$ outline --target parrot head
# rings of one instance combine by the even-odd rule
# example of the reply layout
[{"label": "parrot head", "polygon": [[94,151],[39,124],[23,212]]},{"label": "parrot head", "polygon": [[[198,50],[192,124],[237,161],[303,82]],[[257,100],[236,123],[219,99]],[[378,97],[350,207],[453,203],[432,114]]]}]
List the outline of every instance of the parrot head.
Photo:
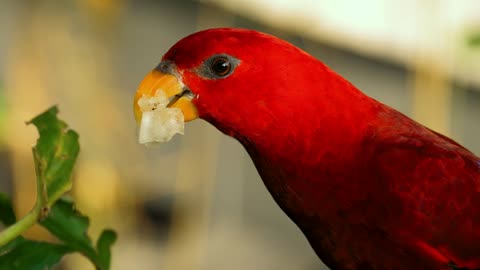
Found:
[{"label": "parrot head", "polygon": [[134,105],[135,116],[138,122],[142,113],[137,103],[142,96],[154,96],[156,89],[163,89],[170,100],[169,107],[182,109],[186,122],[199,118],[206,120],[230,136],[257,136],[267,129],[291,126],[295,123],[308,121],[309,117],[305,115],[295,115],[295,112],[318,114],[318,102],[311,102],[316,99],[327,99],[326,95],[321,95],[322,89],[312,89],[311,85],[320,85],[317,81],[321,80],[328,71],[324,65],[314,58],[291,44],[275,37],[251,30],[228,28],[220,28],[198,32],[181,40],[166,53],[156,68],[147,75],[140,85],[135,96]]},{"label": "parrot head", "polygon": [[[206,120],[223,132],[238,139],[271,141],[275,138],[292,140],[296,136],[295,132],[316,132],[310,126],[321,127],[329,130],[330,136],[335,137],[335,129],[343,133],[342,125],[330,120],[347,115],[337,108],[343,105],[351,107],[352,102],[349,97],[358,92],[353,86],[332,71],[321,62],[292,44],[270,35],[251,30],[230,28],[218,28],[198,32],[184,38],[175,44],[163,57],[158,65],[142,81],[135,95],[134,108],[136,118],[139,122],[142,114],[137,101],[144,96],[153,96],[158,89],[162,89],[169,99],[168,107],[178,108],[182,111],[186,122],[199,118]],[[310,135],[302,133],[303,137]],[[348,91],[348,95],[341,94]]]}]

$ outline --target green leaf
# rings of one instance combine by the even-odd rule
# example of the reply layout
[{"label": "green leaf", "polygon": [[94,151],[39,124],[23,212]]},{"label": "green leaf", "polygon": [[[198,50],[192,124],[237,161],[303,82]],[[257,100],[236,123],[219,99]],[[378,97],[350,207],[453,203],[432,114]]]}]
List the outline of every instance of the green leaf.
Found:
[{"label": "green leaf", "polygon": [[20,235],[44,216],[48,214],[49,209],[60,196],[71,189],[72,183],[71,177],[74,164],[79,152],[78,134],[72,130],[68,129],[66,124],[57,118],[58,110],[55,106],[36,117],[29,122],[36,126],[40,135],[36,145],[33,149],[34,161],[37,180],[37,199],[34,208],[24,217],[4,230],[0,232],[0,246],[1,246],[11,241]]},{"label": "green leaf", "polygon": [[63,241],[67,246],[76,251],[81,253],[92,261],[96,265],[97,269],[105,270],[109,269],[110,261],[110,246],[114,243],[116,236],[114,232],[109,230],[104,231],[97,242],[97,247],[98,251],[96,250],[87,234],[87,230],[89,225],[89,221],[87,217],[76,211],[72,203],[65,199],[61,199],[52,207],[48,216],[40,224],[48,230],[59,239]]},{"label": "green leaf", "polygon": [[115,232],[111,230],[104,230],[100,236],[97,242],[98,260],[99,265],[101,266],[100,269],[110,269],[111,253],[111,247],[114,243],[115,242],[117,237]]},{"label": "green leaf", "polygon": [[50,269],[59,262],[64,255],[73,251],[72,249],[64,245],[62,245],[44,242],[36,242],[19,237],[9,244],[8,246],[14,246],[5,254],[2,253],[0,257],[0,269],[17,270],[41,270]]},{"label": "green leaf", "polygon": [[0,193],[0,222],[6,226],[9,226],[15,223],[16,219],[12,204],[10,198],[4,193]]},{"label": "green leaf", "polygon": [[[36,126],[40,135],[36,145],[33,149],[35,167],[37,178],[37,200],[34,208],[25,216],[16,222],[11,203],[6,195],[0,193],[0,221],[9,227],[0,232],[0,270],[6,269],[17,270],[44,270],[49,269],[59,262],[64,255],[71,252],[79,252],[91,260],[98,270],[108,270],[110,266],[111,254],[110,250],[117,237],[114,231],[104,230],[94,246],[87,234],[89,219],[74,209],[73,201],[60,197],[66,192],[70,190],[72,185],[71,177],[74,164],[79,152],[78,136],[76,132],[67,128],[66,124],[57,118],[58,110],[55,106],[28,122]],[[63,243],[58,244],[28,240],[20,236],[24,231],[37,222],[48,230]]]},{"label": "green leaf", "polygon": [[20,236],[19,236],[7,244],[3,246],[0,247],[0,260],[1,260],[3,255],[12,250],[17,246],[24,241],[24,238]]},{"label": "green leaf", "polygon": [[38,198],[43,199],[47,207],[51,206],[58,198],[71,189],[72,183],[71,177],[74,164],[78,155],[79,151],[78,134],[74,131],[69,129],[65,123],[57,118],[58,108],[55,106],[48,110],[33,119],[29,122],[37,127],[40,136],[33,150],[37,177],[42,186],[39,190],[43,194],[38,194]]},{"label": "green leaf", "polygon": [[59,239],[63,243],[57,244],[27,240],[20,236],[15,239],[6,245],[0,248],[0,269],[23,270],[41,270],[48,269],[58,263],[65,254],[73,252],[79,252],[89,259],[95,266],[98,270],[106,270],[110,269],[111,254],[110,250],[112,245],[116,240],[116,235],[114,231],[110,230],[104,230],[97,241],[95,248],[87,233],[89,222],[88,218],[80,213],[75,209],[72,201],[65,198],[60,198],[52,207],[49,213],[39,224],[44,227]]},{"label": "green leaf", "polygon": [[74,249],[83,253],[88,257],[95,257],[95,250],[92,246],[91,241],[87,234],[87,229],[89,225],[89,221],[87,217],[78,212],[74,207],[73,204],[65,199],[60,199],[51,209],[49,215],[39,223],[59,239],[66,243]]}]

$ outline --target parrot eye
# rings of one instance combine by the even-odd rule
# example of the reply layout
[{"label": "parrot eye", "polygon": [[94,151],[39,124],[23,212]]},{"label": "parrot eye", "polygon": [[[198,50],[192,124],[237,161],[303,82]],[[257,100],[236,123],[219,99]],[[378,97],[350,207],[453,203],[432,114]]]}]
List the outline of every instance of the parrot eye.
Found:
[{"label": "parrot eye", "polygon": [[229,74],[232,68],[232,64],[230,62],[228,58],[222,56],[215,58],[211,60],[210,66],[211,72],[220,77],[223,77]]},{"label": "parrot eye", "polygon": [[215,55],[205,61],[203,65],[198,68],[197,71],[200,75],[209,79],[221,79],[226,77],[233,73],[233,72],[236,67],[240,62],[239,60],[229,55],[223,54]]}]

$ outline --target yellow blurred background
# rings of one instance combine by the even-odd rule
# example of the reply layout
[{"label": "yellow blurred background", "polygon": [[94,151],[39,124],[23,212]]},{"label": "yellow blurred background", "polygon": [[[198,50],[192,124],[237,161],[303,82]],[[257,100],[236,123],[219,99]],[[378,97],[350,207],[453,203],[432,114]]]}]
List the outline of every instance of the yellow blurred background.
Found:
[{"label": "yellow blurred background", "polygon": [[[145,74],[157,64],[163,53],[179,39],[198,30],[215,27],[244,27],[264,31],[288,40],[319,58],[371,96],[401,111],[432,128],[453,137],[480,155],[480,46],[469,41],[480,32],[480,2],[473,0],[454,1],[338,0],[299,1],[289,0],[204,0],[150,1],[144,0],[4,0],[0,5],[0,191],[12,193],[19,217],[29,211],[35,199],[34,172],[30,148],[37,135],[33,128],[24,122],[54,104],[59,104],[62,119],[80,133],[81,153],[75,172],[73,194],[80,210],[91,217],[91,232],[96,238],[103,227],[116,229],[120,237],[113,250],[112,270],[141,269],[189,270],[206,269],[326,269],[313,252],[301,233],[273,202],[246,153],[240,145],[203,121],[188,122],[185,134],[157,147],[146,148],[136,143],[136,128],[132,112],[132,98],[136,87]],[[94,269],[82,256],[72,255],[64,259],[58,269],[73,270]],[[38,228],[29,232],[29,237],[46,239],[46,233]]]}]

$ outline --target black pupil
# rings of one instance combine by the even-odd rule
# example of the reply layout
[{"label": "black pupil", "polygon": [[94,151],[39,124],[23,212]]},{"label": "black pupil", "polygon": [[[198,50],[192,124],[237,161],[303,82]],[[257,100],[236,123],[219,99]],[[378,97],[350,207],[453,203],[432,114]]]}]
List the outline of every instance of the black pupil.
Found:
[{"label": "black pupil", "polygon": [[213,72],[218,75],[222,76],[227,74],[230,70],[231,66],[229,61],[228,60],[228,59],[221,57],[223,58],[218,58],[214,60],[211,67]]}]

